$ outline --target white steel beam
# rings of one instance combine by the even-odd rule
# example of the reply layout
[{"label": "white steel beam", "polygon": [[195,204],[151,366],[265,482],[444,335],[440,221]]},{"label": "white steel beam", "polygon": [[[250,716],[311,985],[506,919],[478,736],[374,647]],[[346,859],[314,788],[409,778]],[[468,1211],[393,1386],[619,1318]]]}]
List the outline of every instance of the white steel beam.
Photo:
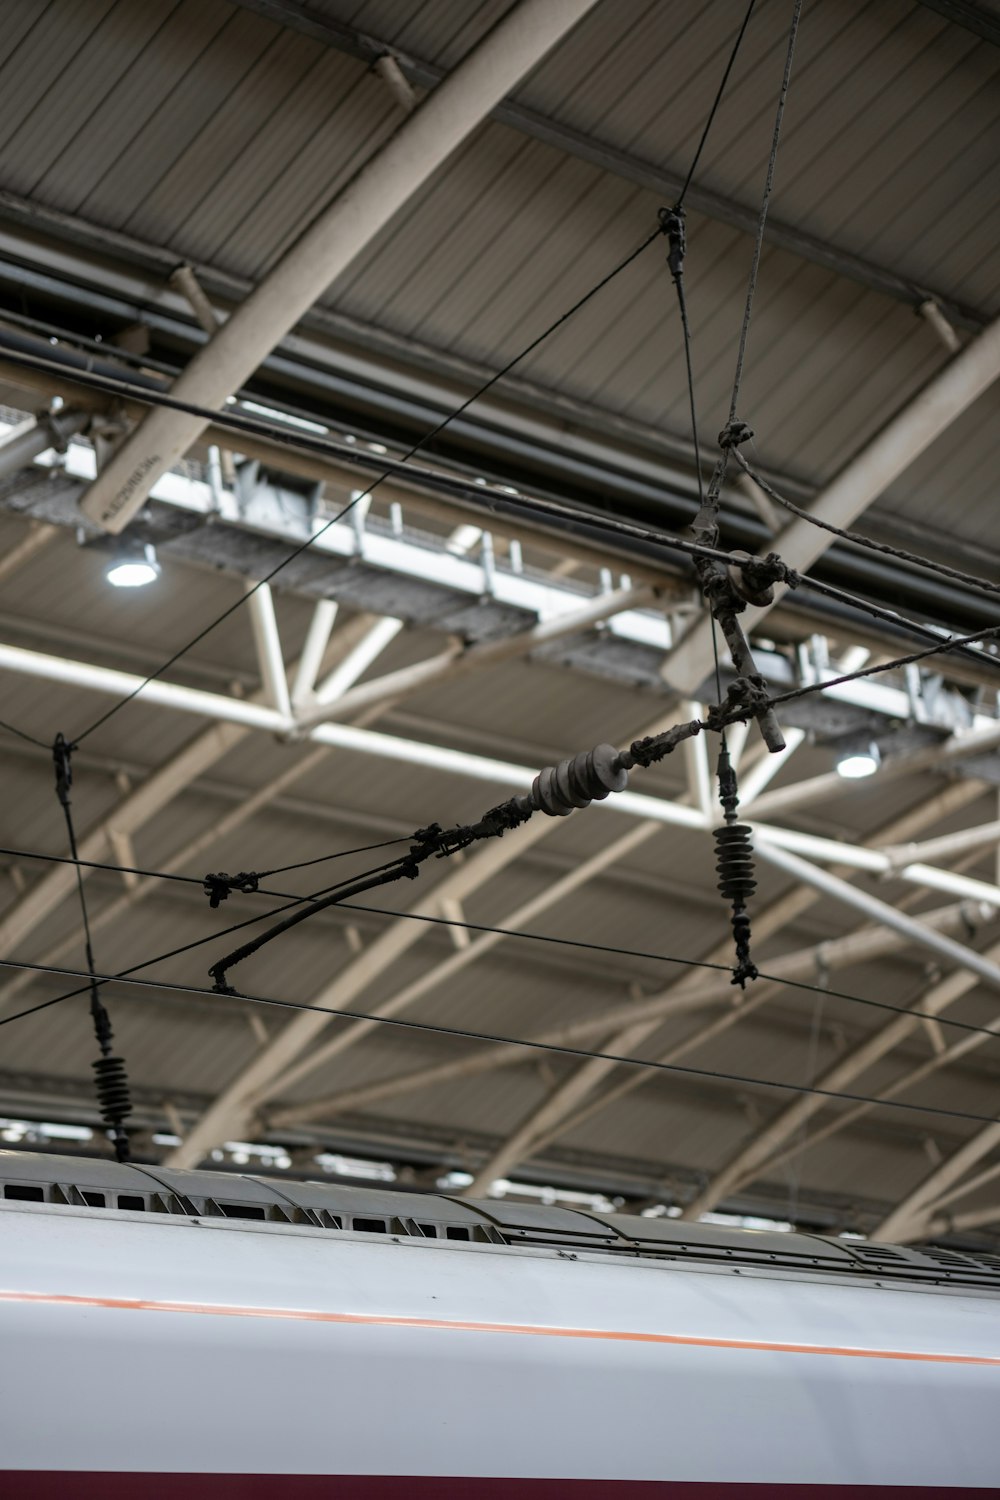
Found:
[{"label": "white steel beam", "polygon": [[[787,1162],[835,1134],[852,1127],[876,1108],[879,1102],[892,1099],[912,1088],[927,1077],[959,1060],[988,1041],[991,1035],[1000,1036],[1000,1017],[980,1033],[967,1034],[916,1066],[901,1073],[890,1083],[873,1094],[871,1100],[838,1113],[807,1136],[796,1130],[797,1139],[785,1144],[738,1180],[735,1186],[740,1187],[765,1173],[770,1176]],[[936,979],[929,998],[924,985],[913,1001],[914,1009],[927,1010],[927,1002],[951,1004],[974,987],[978,981],[975,975],[962,971],[951,976],[940,990]],[[1000,961],[1000,943],[987,950],[986,957]],[[929,1023],[922,1021],[925,1030]],[[928,920],[925,913],[920,920]],[[918,830],[911,826],[910,833]]]},{"label": "white steel beam", "polygon": [[338,603],[332,599],[319,599],[315,605],[291,692],[291,699],[294,711],[298,711],[311,700],[338,611]]},{"label": "white steel beam", "polygon": [[1000,1204],[995,1204],[990,1207],[969,1210],[956,1215],[945,1215],[931,1219],[925,1226],[921,1235],[921,1239],[932,1239],[947,1234],[963,1233],[991,1226],[1000,1222]]},{"label": "white steel beam", "polygon": [[[957,760],[971,754],[985,754],[996,750],[1000,744],[1000,723],[985,723],[952,735],[939,744],[885,761],[866,783],[867,789],[927,770],[946,771]],[[782,816],[795,809],[808,805],[825,804],[838,797],[850,794],[854,784],[834,771],[766,792],[755,800],[754,816]]]},{"label": "white steel beam", "polygon": [[[711,819],[713,810],[712,775],[709,763],[706,736],[699,735],[685,741],[683,747],[687,784],[687,800],[692,807],[700,810],[706,820]],[[686,719],[701,719],[704,714],[704,705],[690,699],[682,705],[681,714]]]},{"label": "white steel beam", "polygon": [[791,854],[787,849],[778,849],[766,839],[758,837],[755,845],[757,853],[767,861],[803,883],[857,910],[870,919],[892,928],[952,963],[973,973],[995,990],[1000,990],[1000,967],[975,950],[944,935],[930,931],[919,920],[852,886],[837,876]]},{"label": "white steel beam", "polygon": [[[752,993],[738,1004],[689,1032],[670,1048],[656,1055],[655,1062],[666,1065],[673,1064],[745,1020],[747,1016],[762,1008],[781,992],[781,985],[762,982],[755,985]],[[537,1155],[557,1139],[575,1130],[586,1121],[634,1091],[637,1081],[637,1070],[624,1070],[625,1076],[602,1092],[581,1102],[580,1107],[555,1117],[548,1127],[530,1139],[530,1155]],[[825,962],[824,945],[817,945],[814,955],[814,968],[821,954]]]},{"label": "white steel beam", "polygon": [[[936,1072],[955,1063],[990,1039],[982,1034],[971,1034],[901,1074],[888,1085],[874,1094],[871,1102],[862,1103],[847,1111],[838,1114],[807,1136],[801,1136],[762,1163],[755,1176],[771,1175],[793,1158],[843,1130],[850,1128],[873,1111],[879,1102],[897,1097]],[[967,1194],[1000,1174],[999,1165],[985,1171],[935,1200],[931,1207],[935,1215],[948,1203]],[[1000,1019],[989,1024],[987,1029],[993,1036],[1000,1037]],[[922,1002],[919,998],[915,1003],[923,1009]],[[1000,946],[994,952],[1000,954]]]},{"label": "white steel beam", "polygon": [[[551,1140],[561,1132],[555,1128],[594,1088],[618,1066],[601,1057],[579,1066],[573,1075],[546,1098],[497,1150],[465,1191],[472,1197],[481,1196],[494,1179],[506,1175],[532,1143],[542,1139]],[[625,1057],[650,1036],[661,1023],[657,1021],[643,1025],[628,1026],[610,1037],[603,1049]],[[913,926],[921,928],[921,940],[930,947],[939,943],[964,948],[938,930],[915,921]],[[632,1080],[626,1080],[614,1095],[618,1098],[637,1087],[641,1073]],[[885,926],[911,942],[914,936],[907,927],[886,922]],[[752,1013],[757,1007],[758,996],[751,991],[750,1003],[736,1013],[736,1017]],[[697,980],[681,980],[675,987],[675,993],[697,985]],[[721,946],[712,951],[711,957],[723,956],[725,950]],[[674,1061],[672,1048],[662,1061]],[[1000,970],[991,965],[996,977],[1000,987]]]},{"label": "white steel beam", "polygon": [[59,527],[40,522],[30,523],[27,533],[0,559],[0,581],[11,576],[54,540],[59,533]]},{"label": "white steel beam", "polygon": [[[570,1075],[549,1092],[545,1098],[493,1152],[474,1175],[471,1183],[462,1189],[462,1195],[474,1198],[486,1197],[494,1181],[507,1175],[510,1170],[531,1155],[536,1143],[587,1095],[594,1089],[607,1073],[609,1065],[604,1058],[596,1058],[579,1064]],[[626,1056],[643,1042],[650,1030],[649,1022],[640,1022],[632,1027],[617,1030],[606,1038],[601,1050],[612,1050]]]},{"label": "white steel beam", "polygon": [[[244,382],[325,291],[491,111],[590,9],[596,0],[519,0],[354,175],[330,206],[323,210],[219,331],[192,360],[173,387],[174,396],[192,404],[218,409]],[[161,408],[152,411],[116,452],[81,503],[87,517],[109,530],[119,532],[139,509],[154,482],[182,458],[207,425],[206,420]]]},{"label": "white steel beam", "polygon": [[246,585],[247,603],[262,686],[263,700],[279,712],[290,725],[292,712],[285,665],[270,586],[266,584]]},{"label": "white steel beam", "polygon": [[[297,1018],[250,1064],[203,1118],[181,1149],[185,1161],[195,1160],[219,1138],[218,1132],[231,1133],[237,1124],[247,1125],[268,1097],[310,1071],[320,1061],[328,1061],[356,1043],[378,1022],[358,1019],[319,1049],[308,1050],[326,1023],[326,1018],[315,1013]],[[420,924],[401,918],[370,945],[332,986],[325,987],[312,1003],[320,1007],[346,1008],[365,987],[421,936]],[[489,878],[519,853],[554,829],[552,820],[542,818],[517,830],[517,837],[482,849],[452,875],[442,880],[430,897],[434,912],[441,912]],[[413,986],[376,1006],[375,1014],[384,1018],[394,1016],[423,992]],[[633,844],[649,834],[644,829],[633,832]],[[465,956],[459,951],[451,956],[457,965]],[[658,723],[650,727],[654,732],[664,726]]]},{"label": "white steel beam", "polygon": [[627,588],[599,594],[578,609],[540,621],[525,631],[479,642],[464,648],[454,647],[423,661],[409,665],[340,694],[321,688],[317,693],[317,703],[299,712],[296,726],[298,733],[333,718],[346,717],[387,697],[397,699],[425,687],[452,680],[507,661],[526,656],[539,647],[584,631],[620,613],[647,605],[654,596],[651,588]]},{"label": "white steel beam", "polygon": [[1000,1160],[970,1177],[965,1179],[957,1186],[935,1198],[931,1206],[934,1213],[940,1212],[943,1208],[973,1192],[976,1192],[1000,1176]]},{"label": "white steel beam", "polygon": [[[315,689],[315,703],[324,705],[326,713],[333,715],[335,704],[352,690],[355,683],[403,629],[403,621],[393,616],[386,616],[379,619],[359,636],[355,645],[332,671],[320,680]],[[370,707],[381,698],[387,699],[394,695],[388,690],[381,695],[369,694],[364,703],[353,704],[353,710]]]},{"label": "white steel beam", "polygon": [[872,1235],[875,1239],[905,1243],[924,1237],[933,1214],[934,1200],[960,1181],[973,1166],[1000,1144],[1000,1119],[983,1127],[951,1155],[931,1171],[918,1186],[909,1192],[878,1225]]},{"label": "white steel beam", "polygon": [[[560,879],[537,897],[515,910],[510,918],[515,927],[521,927],[549,906],[652,836],[658,825],[651,822],[642,824]],[[452,976],[501,939],[501,934],[489,933],[461,948],[401,991],[380,1004],[378,1014],[384,1018],[397,1015],[444,978]],[[332,1039],[273,1075],[268,1084],[267,1096],[272,1097],[297,1082],[304,1076],[332,1060],[367,1035],[374,1023],[360,1020],[345,1027]],[[448,905],[459,899],[445,890],[443,895],[435,900],[435,911],[446,915]],[[538,838],[553,830],[552,820],[542,819],[537,825]],[[649,727],[653,733],[665,726],[656,723]],[[396,926],[407,926],[405,919]],[[257,1102],[265,1101],[263,1093]]]},{"label": "white steel beam", "polygon": [[[312,727],[307,736],[319,743],[393,761],[416,764],[523,792],[530,788],[538,769],[339,723],[326,723]],[[288,728],[283,716],[265,705],[156,680],[143,687],[144,702],[279,735]],[[139,675],[0,644],[0,668],[45,680],[62,682],[123,698],[145,682]],[[686,828],[704,828],[701,813],[659,797],[626,791],[593,806]]]},{"label": "white steel beam", "polygon": [[[112,812],[80,840],[79,855],[82,860],[104,860],[111,851],[110,830],[130,836],[165,807],[182,788],[188,785],[229,752],[247,733],[246,728],[230,723],[219,723],[197,735],[167,762],[124,798]],[[53,867],[25,892],[18,902],[0,921],[0,953],[15,954],[20,945],[55,909],[76,884],[76,872],[71,865]],[[92,873],[84,866],[79,871],[84,880]]]},{"label": "white steel beam", "polygon": [[887,847],[884,851],[894,868],[909,866],[948,857],[959,853],[1000,844],[1000,820],[988,823],[979,824],[923,842]]},{"label": "white steel beam", "polygon": [[802,729],[787,727],[782,729],[786,745],[783,750],[768,754],[760,758],[741,780],[739,788],[741,808],[741,814],[746,814],[752,807],[756,798],[761,794],[805,740],[807,736]]},{"label": "white steel beam", "polygon": [[[288,721],[281,713],[265,704],[156,680],[145,685],[141,676],[0,643],[0,668],[45,680],[62,682],[123,698],[142,685],[144,702],[278,735],[288,732]],[[420,765],[521,791],[529,790],[537,770],[460,750],[327,721],[306,731],[313,741],[379,758]],[[819,859],[836,860],[879,875],[894,872],[890,858],[880,851],[755,822],[759,842],[777,850],[800,851]],[[652,819],[663,824],[705,830],[708,826],[702,812],[667,799],[627,790],[593,806],[629,816]],[[906,881],[974,899],[992,900],[1000,897],[1000,887],[922,864],[902,867],[897,874]],[[951,739],[941,748],[942,759],[950,763],[962,753],[976,754],[987,743],[1000,741],[1000,724],[986,733],[973,730]]]}]

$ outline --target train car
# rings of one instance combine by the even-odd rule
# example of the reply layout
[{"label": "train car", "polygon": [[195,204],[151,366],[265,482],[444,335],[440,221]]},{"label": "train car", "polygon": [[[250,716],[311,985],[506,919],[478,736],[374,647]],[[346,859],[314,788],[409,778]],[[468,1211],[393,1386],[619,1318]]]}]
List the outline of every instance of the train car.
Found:
[{"label": "train car", "polygon": [[946,1496],[1000,1490],[1000,1257],[904,1248],[797,1233],[759,1232],[491,1200],[483,1201],[14,1152],[0,1153],[0,1494],[7,1500],[428,1500],[706,1500],[710,1497]]}]

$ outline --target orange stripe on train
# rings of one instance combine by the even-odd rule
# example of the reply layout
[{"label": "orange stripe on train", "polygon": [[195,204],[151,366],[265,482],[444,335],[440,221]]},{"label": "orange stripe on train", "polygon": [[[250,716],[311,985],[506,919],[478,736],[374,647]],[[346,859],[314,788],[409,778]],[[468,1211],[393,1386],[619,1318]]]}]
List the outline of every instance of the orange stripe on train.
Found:
[{"label": "orange stripe on train", "polygon": [[31,1292],[0,1291],[0,1302],[126,1310],[289,1320],[345,1325],[374,1326],[523,1335],[542,1337],[618,1341],[733,1350],[1000,1367],[1000,1356],[923,1351],[897,1350],[622,1330],[612,1330],[370,1314],[329,1312],[311,1309],[273,1308]]}]

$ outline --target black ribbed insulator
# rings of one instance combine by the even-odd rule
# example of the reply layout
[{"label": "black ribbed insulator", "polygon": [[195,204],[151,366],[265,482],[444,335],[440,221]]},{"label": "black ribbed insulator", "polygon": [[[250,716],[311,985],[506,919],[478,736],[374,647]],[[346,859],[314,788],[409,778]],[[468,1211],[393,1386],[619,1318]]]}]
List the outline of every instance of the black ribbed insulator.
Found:
[{"label": "black ribbed insulator", "polygon": [[751,837],[752,829],[747,825],[735,823],[725,825],[714,830],[712,835],[716,841],[718,888],[724,897],[736,906],[744,906],[755,890],[753,851]]},{"label": "black ribbed insulator", "polygon": [[129,1089],[124,1059],[110,1055],[101,1057],[92,1064],[96,1077],[96,1088],[102,1120],[110,1127],[119,1127],[132,1111]]}]

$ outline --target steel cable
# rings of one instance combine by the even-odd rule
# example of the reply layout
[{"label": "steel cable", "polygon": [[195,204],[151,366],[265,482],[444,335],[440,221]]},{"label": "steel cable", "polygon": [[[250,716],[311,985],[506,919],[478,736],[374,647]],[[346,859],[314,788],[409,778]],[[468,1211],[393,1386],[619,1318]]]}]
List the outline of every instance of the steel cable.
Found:
[{"label": "steel cable", "polygon": [[[198,986],[97,974],[97,982],[129,985],[151,992],[168,992],[225,1002],[232,1000],[297,1012],[317,1014],[353,1022],[362,1021],[395,1028],[411,1033],[424,1033],[461,1040],[520,1047],[527,1050],[588,1061],[595,1060],[693,1078],[813,1096],[983,1124],[999,1123],[998,1117],[930,1105],[917,1104],[778,1080],[627,1055],[494,1033],[318,1005],[243,992],[224,994]],[[0,967],[23,969],[70,978],[89,978],[83,971],[0,959]]]},{"label": "steel cable", "polygon": [[[706,971],[721,976],[731,976],[731,966],[718,962],[557,936],[448,917],[384,908],[345,899],[339,909],[446,928],[455,928],[482,935],[492,935],[621,958],[628,958]],[[1000,1034],[992,1028],[882,1000],[877,1000],[760,970],[759,978],[784,987],[810,993],[820,991],[832,998],[860,1006],[937,1023],[943,1026],[996,1039]],[[123,981],[151,966],[180,956],[325,895],[324,891],[288,898],[287,905],[276,907],[143,961],[110,977]],[[51,998],[0,1019],[0,1028],[87,992],[88,986]],[[7,961],[5,966],[52,974],[65,972],[58,967]],[[261,889],[253,893],[279,899],[284,893]],[[196,884],[202,883],[194,877],[170,877]],[[147,878],[157,878],[157,872],[140,871]],[[113,871],[116,866],[99,866]],[[105,982],[97,975],[96,983]]]}]

